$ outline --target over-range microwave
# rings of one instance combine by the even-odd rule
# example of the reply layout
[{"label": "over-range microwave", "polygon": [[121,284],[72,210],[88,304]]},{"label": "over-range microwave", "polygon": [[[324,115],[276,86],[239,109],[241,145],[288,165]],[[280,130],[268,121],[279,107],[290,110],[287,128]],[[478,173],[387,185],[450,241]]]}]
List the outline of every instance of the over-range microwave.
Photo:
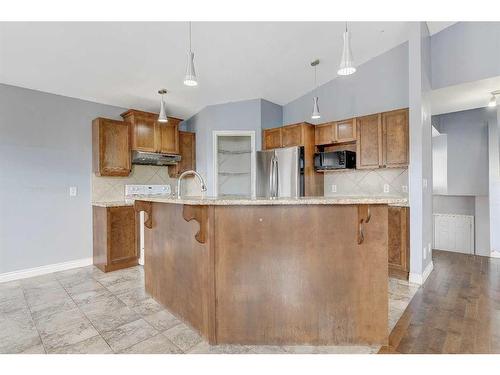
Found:
[{"label": "over-range microwave", "polygon": [[326,170],[341,169],[356,168],[356,153],[352,151],[344,150],[345,151],[324,152],[320,152],[315,154],[314,161],[314,166],[316,170]]}]

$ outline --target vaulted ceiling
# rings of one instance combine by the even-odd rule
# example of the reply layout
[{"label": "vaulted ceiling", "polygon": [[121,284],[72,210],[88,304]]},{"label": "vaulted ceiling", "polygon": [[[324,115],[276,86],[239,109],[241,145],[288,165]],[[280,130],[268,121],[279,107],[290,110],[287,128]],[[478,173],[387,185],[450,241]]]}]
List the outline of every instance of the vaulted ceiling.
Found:
[{"label": "vaulted ceiling", "polygon": [[[185,87],[182,83],[185,68],[188,43],[188,22],[129,23],[121,22],[81,23],[48,23],[0,23],[0,82],[67,96],[124,107],[156,111],[158,107],[158,89],[165,88],[170,92],[166,95],[167,109],[170,115],[187,118],[207,105],[253,98],[263,98],[279,104],[285,104],[313,88],[313,73],[310,62],[318,57],[321,61],[317,71],[319,84],[335,78],[342,47],[342,33],[346,24],[339,22],[195,22],[192,26],[193,47],[199,86],[195,88]],[[352,48],[356,64],[360,64],[406,41],[408,26],[407,22],[355,22],[348,24],[352,34]],[[428,23],[432,32],[436,32],[447,26],[440,23]]]}]

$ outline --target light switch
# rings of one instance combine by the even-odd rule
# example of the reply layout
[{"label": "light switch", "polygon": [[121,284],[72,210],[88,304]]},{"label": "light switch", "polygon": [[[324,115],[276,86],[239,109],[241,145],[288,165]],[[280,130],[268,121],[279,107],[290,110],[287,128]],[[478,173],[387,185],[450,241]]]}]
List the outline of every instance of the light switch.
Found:
[{"label": "light switch", "polygon": [[331,191],[332,193],[336,193],[337,191],[337,186],[338,185],[335,184],[331,185]]},{"label": "light switch", "polygon": [[77,196],[77,187],[75,186],[71,186],[69,189],[69,193],[70,197],[73,197]]},{"label": "light switch", "polygon": [[427,251],[425,246],[423,249],[423,259],[425,260],[427,257]]},{"label": "light switch", "polygon": [[423,188],[426,189],[427,189],[428,183],[427,184],[427,180],[425,177],[423,180]]},{"label": "light switch", "polygon": [[402,185],[402,191],[405,193],[409,192],[408,191],[408,186],[406,185]]},{"label": "light switch", "polygon": [[390,189],[390,188],[389,184],[384,184],[384,188],[382,189],[384,189],[384,193],[389,193]]}]

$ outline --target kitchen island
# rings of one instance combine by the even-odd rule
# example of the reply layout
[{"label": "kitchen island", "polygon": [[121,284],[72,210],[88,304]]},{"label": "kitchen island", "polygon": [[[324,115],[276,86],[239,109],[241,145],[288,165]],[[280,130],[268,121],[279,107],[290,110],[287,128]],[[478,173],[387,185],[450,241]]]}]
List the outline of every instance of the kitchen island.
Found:
[{"label": "kitchen island", "polygon": [[136,212],[145,211],[145,280],[147,292],[179,318],[194,328],[212,344],[253,344],[276,345],[310,344],[315,345],[359,344],[386,344],[388,337],[388,312],[387,219],[388,205],[405,203],[399,198],[332,198],[260,199],[189,198],[183,199],[146,197],[135,200]]}]

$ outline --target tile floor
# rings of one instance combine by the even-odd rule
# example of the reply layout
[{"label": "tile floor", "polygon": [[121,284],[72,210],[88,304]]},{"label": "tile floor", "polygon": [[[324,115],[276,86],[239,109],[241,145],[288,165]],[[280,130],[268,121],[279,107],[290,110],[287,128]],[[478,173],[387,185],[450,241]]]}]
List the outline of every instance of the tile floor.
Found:
[{"label": "tile floor", "polygon": [[[189,327],[177,319],[149,296],[144,290],[144,272],[141,266],[105,274],[93,266],[89,266],[32,278],[0,284],[0,353],[141,353],[317,353],[377,353],[379,346],[249,346],[227,345],[211,346]],[[391,279],[389,285],[390,294],[389,313],[390,329],[394,326],[418,288],[405,282]]]}]

